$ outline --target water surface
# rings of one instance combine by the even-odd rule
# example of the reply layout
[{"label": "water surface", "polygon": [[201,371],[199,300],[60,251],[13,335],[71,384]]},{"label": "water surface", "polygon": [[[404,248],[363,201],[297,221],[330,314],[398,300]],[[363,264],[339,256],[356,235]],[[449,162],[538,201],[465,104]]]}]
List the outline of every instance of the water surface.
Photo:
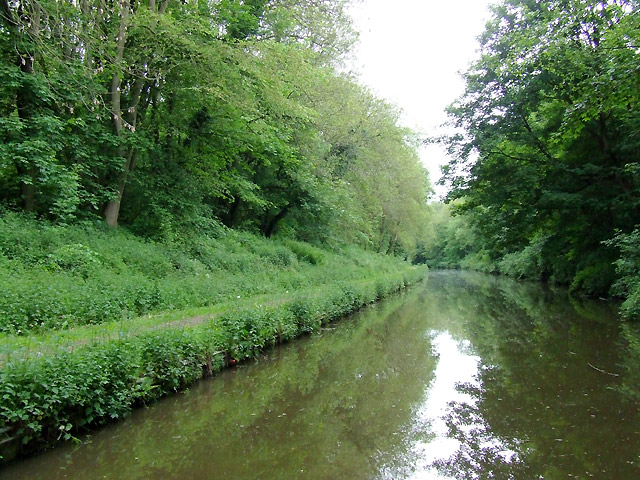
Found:
[{"label": "water surface", "polygon": [[267,353],[257,361],[236,368],[132,414],[128,419],[85,437],[81,445],[68,444],[42,455],[0,469],[1,478],[32,479],[80,478],[147,479],[189,478],[196,479],[428,479],[473,478],[554,479],[577,478],[640,479],[640,424],[629,353],[614,308],[603,302],[572,302],[564,291],[479,274],[455,272],[432,272],[422,284],[314,334]]}]

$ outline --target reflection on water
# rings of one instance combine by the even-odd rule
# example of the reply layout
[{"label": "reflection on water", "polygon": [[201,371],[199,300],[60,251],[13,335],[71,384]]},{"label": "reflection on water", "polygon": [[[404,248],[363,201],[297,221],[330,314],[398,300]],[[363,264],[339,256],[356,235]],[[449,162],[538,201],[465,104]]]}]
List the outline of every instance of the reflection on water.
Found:
[{"label": "reflection on water", "polygon": [[465,340],[457,343],[448,332],[432,331],[434,354],[438,359],[438,363],[433,380],[426,390],[425,400],[418,412],[417,416],[421,421],[429,423],[434,438],[427,442],[418,442],[414,447],[414,451],[418,460],[415,471],[411,477],[412,480],[426,480],[447,478],[442,475],[432,467],[435,461],[443,459],[453,455],[460,446],[457,440],[447,435],[447,428],[444,418],[450,402],[472,401],[471,397],[459,391],[456,387],[463,382],[473,382],[478,370],[480,358],[469,353],[470,343]]},{"label": "reflection on water", "polygon": [[640,478],[640,430],[635,358],[625,346],[633,336],[626,328],[622,336],[614,313],[605,303],[571,303],[565,292],[472,273],[432,272],[424,285],[370,308],[323,331],[270,352],[256,362],[239,367],[131,415],[127,420],[93,434],[82,446],[67,445],[46,454],[3,468],[0,477],[21,479],[92,478],[162,479],[174,478],[437,479]]}]

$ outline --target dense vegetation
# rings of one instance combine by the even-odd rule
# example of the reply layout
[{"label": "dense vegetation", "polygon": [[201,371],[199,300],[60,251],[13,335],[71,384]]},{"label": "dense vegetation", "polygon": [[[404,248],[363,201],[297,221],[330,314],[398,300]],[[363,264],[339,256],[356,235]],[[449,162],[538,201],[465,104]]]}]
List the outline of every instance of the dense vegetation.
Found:
[{"label": "dense vegetation", "polygon": [[126,414],[132,407],[179,389],[227,364],[255,356],[263,348],[302,334],[420,279],[425,269],[408,265],[425,219],[429,180],[418,159],[416,134],[398,125],[399,112],[340,71],[341,62],[355,39],[345,0],[294,1],[290,0],[40,0],[1,0],[0,5],[0,397],[0,457],[31,452]]},{"label": "dense vegetation", "polygon": [[493,6],[493,15],[481,37],[480,57],[465,74],[466,91],[448,110],[459,133],[447,139],[452,159],[445,169],[454,211],[465,214],[449,224],[440,206],[441,224],[447,224],[449,241],[431,242],[424,253],[440,262],[569,284],[574,291],[596,296],[619,295],[628,298],[623,311],[628,317],[639,317],[640,276],[638,264],[640,209],[639,137],[640,125],[640,4],[634,0],[505,0]]},{"label": "dense vegetation", "polygon": [[639,183],[640,3],[635,0],[504,0],[496,5],[481,41],[481,56],[466,74],[467,90],[449,109],[459,134],[447,138],[452,160],[445,170],[449,204],[425,206],[430,182],[417,157],[417,135],[398,125],[399,112],[339,69],[356,36],[346,12],[347,0],[192,0],[0,0],[0,348],[0,446],[9,453],[28,453],[125,414],[132,407],[179,389],[227,364],[255,356],[261,349],[309,331],[419,279],[423,269],[409,266],[406,259],[441,267],[463,267],[569,284],[575,292],[625,297],[622,313],[627,319],[640,317],[640,187]]},{"label": "dense vegetation", "polygon": [[36,222],[10,213],[0,220],[0,289],[4,293],[0,299],[1,332],[13,334],[37,333],[119,320],[127,320],[147,313],[217,305],[232,300],[237,303],[260,296],[271,298],[270,302],[321,286],[348,281],[372,281],[380,275],[387,276],[401,272],[403,263],[391,256],[369,255],[355,247],[344,247],[338,250],[325,250],[297,241],[264,239],[249,233],[220,229],[215,237],[203,235],[182,239],[180,243],[163,244],[142,240],[124,231],[111,231],[90,226],[58,226],[45,222]]},{"label": "dense vegetation", "polygon": [[293,1],[289,0],[201,0],[185,2],[166,0],[0,1],[0,202],[12,210],[24,210],[42,218],[66,223],[103,216],[110,226],[125,225],[139,235],[165,240],[218,223],[271,236],[277,231],[304,240],[354,243],[383,252],[411,251],[423,213],[429,182],[417,158],[414,135],[397,124],[398,112],[336,69],[355,38],[344,0]]},{"label": "dense vegetation", "polygon": [[180,389],[228,364],[252,358],[265,348],[319,328],[323,324],[338,318],[424,277],[424,268],[413,267],[398,257],[369,252],[353,246],[330,249],[288,239],[270,239],[250,233],[220,228],[216,236],[197,235],[172,244],[148,242],[125,231],[90,225],[62,226],[6,213],[1,224],[3,234],[0,249],[1,326],[0,341],[0,455],[11,457],[18,452],[29,453],[128,414],[132,406],[147,403],[162,395]]}]

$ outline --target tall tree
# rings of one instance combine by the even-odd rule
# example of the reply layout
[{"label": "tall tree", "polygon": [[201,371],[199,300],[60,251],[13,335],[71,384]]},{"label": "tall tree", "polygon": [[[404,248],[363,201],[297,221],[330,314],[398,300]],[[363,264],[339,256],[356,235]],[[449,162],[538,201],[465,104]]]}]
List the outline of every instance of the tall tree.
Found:
[{"label": "tall tree", "polygon": [[290,0],[196,0],[185,2],[166,0],[2,0],[0,39],[0,117],[0,202],[64,221],[101,214],[112,228],[121,223],[144,235],[172,238],[184,227],[193,228],[219,221],[231,227],[252,229],[268,236],[284,233],[311,240],[356,242],[381,251],[411,250],[422,216],[428,181],[418,161],[412,133],[398,126],[399,112],[347,77],[335,71],[356,37],[344,0],[297,2]]},{"label": "tall tree", "polygon": [[615,251],[603,244],[620,230],[630,232],[640,219],[640,186],[635,168],[640,147],[633,133],[640,116],[634,107],[638,102],[637,32],[629,26],[637,23],[638,2],[631,0],[546,0],[537,2],[506,0],[493,7],[493,16],[481,38],[481,57],[466,74],[467,92],[449,109],[454,122],[465,134],[450,138],[450,150],[457,155],[446,168],[447,178],[453,188],[450,198],[466,198],[463,209],[474,210],[478,225],[495,259],[534,246],[541,276],[568,282],[597,294],[605,292],[612,280]]}]

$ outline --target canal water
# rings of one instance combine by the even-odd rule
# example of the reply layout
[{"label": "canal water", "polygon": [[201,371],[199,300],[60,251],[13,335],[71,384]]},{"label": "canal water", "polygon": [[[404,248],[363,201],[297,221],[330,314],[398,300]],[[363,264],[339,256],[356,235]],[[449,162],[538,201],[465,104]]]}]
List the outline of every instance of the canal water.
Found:
[{"label": "canal water", "polygon": [[139,409],[123,421],[37,457],[2,467],[0,478],[23,479],[361,479],[640,479],[640,416],[638,406],[638,354],[627,348],[633,333],[618,321],[613,304],[572,300],[564,290],[469,272],[431,272],[425,282],[311,335],[270,351],[254,362],[246,363],[146,408]]}]

